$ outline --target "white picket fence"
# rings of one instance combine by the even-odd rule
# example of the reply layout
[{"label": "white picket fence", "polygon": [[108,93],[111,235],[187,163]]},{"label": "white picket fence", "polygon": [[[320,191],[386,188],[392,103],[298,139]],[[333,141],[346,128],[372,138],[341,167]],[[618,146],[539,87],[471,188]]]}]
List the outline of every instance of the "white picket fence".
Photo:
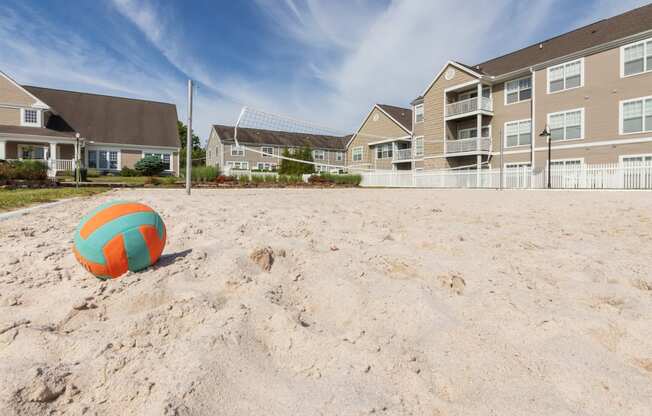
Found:
[{"label": "white picket fence", "polygon": [[[500,169],[484,169],[479,172],[475,170],[460,170],[405,172],[396,171],[370,172],[362,173],[361,187],[409,187],[432,188],[497,188],[515,189],[548,188],[548,173],[546,169],[532,169],[524,167],[503,170],[501,175]],[[557,189],[652,189],[652,164],[643,162],[639,164],[596,164],[576,166],[553,167],[550,173],[550,187]]]}]

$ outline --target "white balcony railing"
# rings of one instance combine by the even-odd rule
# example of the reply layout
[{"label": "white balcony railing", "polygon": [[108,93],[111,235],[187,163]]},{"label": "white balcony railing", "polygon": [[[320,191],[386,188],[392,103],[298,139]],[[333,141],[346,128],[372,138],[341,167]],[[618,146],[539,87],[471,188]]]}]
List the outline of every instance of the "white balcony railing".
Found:
[{"label": "white balcony railing", "polygon": [[491,138],[487,137],[478,138],[474,138],[455,140],[445,140],[445,154],[449,155],[461,153],[487,153],[491,151]]},{"label": "white balcony railing", "polygon": [[55,159],[54,164],[56,171],[73,171],[74,169],[74,160],[70,159]]},{"label": "white balcony railing", "polygon": [[485,97],[480,97],[479,99],[475,97],[468,99],[459,101],[451,103],[446,105],[445,113],[446,117],[451,117],[474,112],[481,110],[482,111],[492,112],[492,99]]},{"label": "white balcony railing", "polygon": [[406,149],[400,149],[394,152],[394,158],[393,156],[394,161],[399,161],[410,160],[413,158],[412,155],[412,150],[413,149],[410,148]]}]

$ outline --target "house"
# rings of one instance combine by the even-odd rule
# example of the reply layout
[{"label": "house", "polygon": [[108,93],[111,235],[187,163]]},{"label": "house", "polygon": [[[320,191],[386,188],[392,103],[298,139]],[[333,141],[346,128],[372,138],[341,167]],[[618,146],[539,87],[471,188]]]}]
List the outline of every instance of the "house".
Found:
[{"label": "house", "polygon": [[421,153],[414,152],[415,169],[462,168],[499,168],[501,161],[507,168],[525,166],[540,169],[548,165],[547,137],[539,135],[545,128],[551,135],[551,166],[576,166],[584,164],[631,162],[652,160],[652,4],[603,20],[476,65],[468,65],[453,61],[447,62],[413,102],[413,142],[423,143]]},{"label": "house", "polygon": [[236,146],[233,126],[213,125],[209,137],[206,149],[206,158],[208,166],[218,166],[228,169],[275,171],[282,160],[277,157],[282,155],[284,149],[312,148],[316,172],[342,171],[345,166],[346,143],[349,138],[314,134],[287,132],[248,128],[238,128],[237,140],[240,146]]},{"label": "house", "polygon": [[136,162],[147,155],[158,155],[163,161],[169,174],[179,174],[179,156],[180,142],[178,136],[176,106],[173,104],[21,85],[0,71],[0,159],[40,160],[49,165],[49,175],[55,175],[58,171],[73,171],[77,153],[82,166],[105,172],[116,172],[125,167],[133,168]]},{"label": "house", "polygon": [[395,170],[410,170],[412,166],[412,110],[384,104],[376,104],[372,108],[352,137],[347,145],[347,166],[352,169]]}]

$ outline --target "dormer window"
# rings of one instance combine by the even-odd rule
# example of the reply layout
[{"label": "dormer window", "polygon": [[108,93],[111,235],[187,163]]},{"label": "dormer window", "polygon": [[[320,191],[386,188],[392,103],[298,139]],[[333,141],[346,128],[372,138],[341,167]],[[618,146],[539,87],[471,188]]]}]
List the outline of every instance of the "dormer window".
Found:
[{"label": "dormer window", "polygon": [[41,126],[40,117],[40,111],[32,109],[21,109],[21,126],[39,127]]}]

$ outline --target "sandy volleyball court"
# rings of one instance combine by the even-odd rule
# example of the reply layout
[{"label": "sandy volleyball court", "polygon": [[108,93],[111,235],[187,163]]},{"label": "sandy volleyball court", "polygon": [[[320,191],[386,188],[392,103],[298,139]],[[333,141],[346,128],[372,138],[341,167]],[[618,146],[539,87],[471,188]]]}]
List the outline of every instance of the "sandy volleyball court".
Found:
[{"label": "sandy volleyball court", "polygon": [[[652,195],[648,193],[599,192],[520,192],[349,189],[345,190],[197,190],[189,200],[178,190],[118,191],[0,222],[0,415],[78,414],[117,415],[555,415],[649,415],[652,404]],[[159,210],[169,229],[164,259],[156,267],[106,284],[93,279],[76,263],[70,249],[73,230],[83,213],[113,198],[140,200]],[[268,246],[274,254],[270,271],[264,271],[266,252],[252,260],[251,253]]]}]

